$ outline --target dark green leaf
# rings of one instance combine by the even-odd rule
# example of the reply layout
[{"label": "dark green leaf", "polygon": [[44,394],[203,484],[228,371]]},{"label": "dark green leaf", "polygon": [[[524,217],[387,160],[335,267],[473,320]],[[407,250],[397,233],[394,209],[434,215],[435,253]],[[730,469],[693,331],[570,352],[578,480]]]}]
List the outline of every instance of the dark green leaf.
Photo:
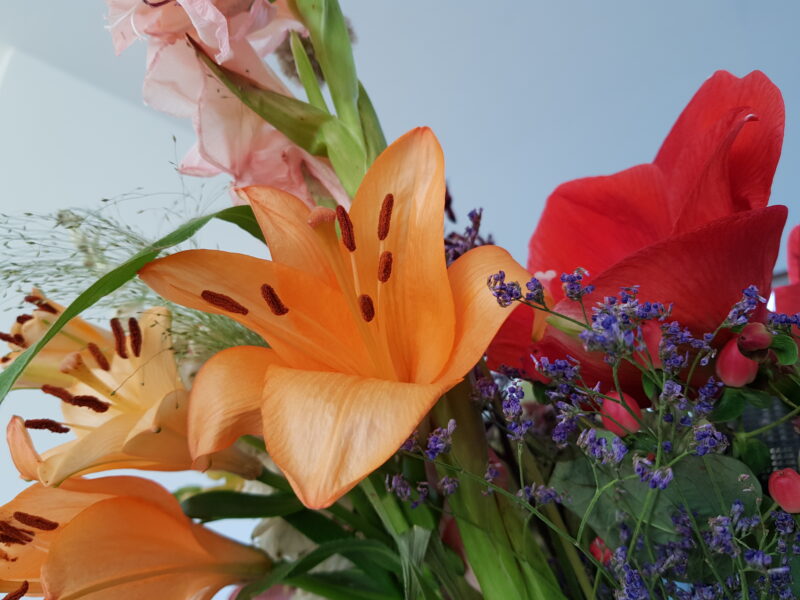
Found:
[{"label": "dark green leaf", "polygon": [[747,465],[757,475],[763,473],[769,469],[771,465],[770,451],[767,445],[759,439],[753,438],[734,438],[734,455]]},{"label": "dark green leaf", "polygon": [[798,359],[798,347],[794,340],[791,336],[784,334],[780,334],[773,337],[772,343],[770,347],[775,353],[781,365],[793,365],[797,363]]},{"label": "dark green leaf", "polygon": [[653,374],[648,371],[642,373],[642,386],[645,393],[648,398],[652,400],[658,393],[659,388],[653,378]]},{"label": "dark green leaf", "polygon": [[0,375],[0,402],[4,399],[16,380],[39,351],[72,319],[93,305],[100,299],[108,295],[133,278],[140,269],[153,260],[164,250],[180,243],[190,238],[211,220],[215,218],[229,221],[241,226],[247,222],[246,215],[249,207],[233,207],[208,215],[193,219],[139,252],[124,263],[98,279],[74,300],[55,321],[41,339],[16,358]]},{"label": "dark green leaf", "polygon": [[266,243],[263,234],[251,207],[247,205],[228,208],[217,213],[217,219],[229,222],[236,225],[260,241]]},{"label": "dark green leaf", "polygon": [[750,388],[739,388],[739,390],[743,395],[746,401],[753,406],[760,408],[769,408],[774,402],[776,398],[766,391]]},{"label": "dark green leaf", "polygon": [[403,596],[398,590],[392,587],[378,585],[376,581],[365,574],[355,570],[324,573],[310,573],[287,579],[285,583],[317,595],[334,600],[400,600]]},{"label": "dark green leaf", "polygon": [[328,542],[323,544],[296,561],[273,565],[273,570],[264,578],[250,584],[243,589],[237,597],[241,600],[248,600],[273,586],[281,583],[291,577],[296,577],[304,574],[331,556],[338,554],[346,557],[357,564],[363,559],[374,560],[379,556],[398,570],[400,567],[398,558],[390,549],[383,544],[373,540],[349,538]]},{"label": "dark green leaf", "polygon": [[746,403],[745,396],[739,388],[734,388],[726,387],[721,398],[717,403],[711,415],[711,420],[717,422],[725,422],[734,420],[740,417],[745,407]]},{"label": "dark green leaf", "polygon": [[183,511],[187,516],[205,521],[230,518],[253,518],[278,517],[298,512],[303,509],[303,505],[293,493],[281,492],[268,495],[250,494],[226,490],[216,490],[195,495],[188,498],[182,502]]}]

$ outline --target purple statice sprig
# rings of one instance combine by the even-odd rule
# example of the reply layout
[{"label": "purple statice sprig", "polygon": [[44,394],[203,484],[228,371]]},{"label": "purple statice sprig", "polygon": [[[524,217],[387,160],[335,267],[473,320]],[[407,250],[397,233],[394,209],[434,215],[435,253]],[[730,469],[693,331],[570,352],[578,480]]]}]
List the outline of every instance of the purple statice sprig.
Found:
[{"label": "purple statice sprig", "polygon": [[533,421],[526,418],[522,402],[525,396],[524,390],[520,384],[516,383],[506,387],[503,394],[502,407],[503,414],[508,430],[507,436],[513,441],[521,441],[527,433],[533,426]]},{"label": "purple statice sprig", "polygon": [[599,463],[605,465],[619,465],[627,454],[628,449],[624,442],[617,436],[607,432],[599,432],[594,428],[587,428],[581,432],[577,440],[577,445],[582,448],[587,455]]},{"label": "purple statice sprig", "polygon": [[593,292],[596,286],[592,285],[582,285],[583,279],[589,276],[589,272],[585,269],[579,267],[571,273],[562,273],[560,279],[565,296],[570,299],[578,302],[582,302],[583,297]]},{"label": "purple statice sprig", "polygon": [[456,423],[455,419],[450,419],[446,427],[439,427],[433,430],[428,436],[426,448],[424,452],[425,456],[431,461],[435,460],[441,455],[449,452],[452,445],[452,436],[456,428]]},{"label": "purple statice sprig", "polygon": [[792,334],[792,327],[800,327],[800,312],[791,315],[783,313],[769,313],[767,320],[767,326],[770,331],[775,334]]},{"label": "purple statice sprig", "polygon": [[722,326],[729,328],[743,326],[749,321],[751,315],[756,309],[760,303],[766,303],[766,299],[759,294],[758,288],[753,284],[742,290],[742,298],[731,309]]},{"label": "purple statice sprig", "polygon": [[463,233],[452,232],[445,237],[445,253],[448,266],[459,257],[477,246],[495,244],[491,234],[483,236],[480,232],[483,208],[473,209],[468,214],[469,224],[466,228]]},{"label": "purple statice sprig", "polygon": [[642,325],[648,321],[663,321],[670,315],[671,307],[657,302],[648,302],[640,303],[638,299],[638,286],[621,288],[619,296],[607,296],[602,302],[598,302],[592,309],[590,328],[578,334],[586,350],[603,352],[607,363],[614,364],[638,351],[643,353],[647,351],[642,332]]},{"label": "purple statice sprig", "polygon": [[562,496],[553,488],[533,483],[531,485],[527,485],[517,491],[517,496],[531,504],[540,506],[552,503],[562,503]]},{"label": "purple statice sprig", "polygon": [[692,445],[694,453],[699,456],[716,453],[723,453],[729,444],[727,437],[716,429],[713,425],[709,423],[693,426],[692,435]]},{"label": "purple statice sprig", "polygon": [[522,292],[520,284],[515,281],[506,281],[506,276],[505,271],[501,270],[487,277],[487,286],[499,305],[505,308],[518,301],[522,298]]}]

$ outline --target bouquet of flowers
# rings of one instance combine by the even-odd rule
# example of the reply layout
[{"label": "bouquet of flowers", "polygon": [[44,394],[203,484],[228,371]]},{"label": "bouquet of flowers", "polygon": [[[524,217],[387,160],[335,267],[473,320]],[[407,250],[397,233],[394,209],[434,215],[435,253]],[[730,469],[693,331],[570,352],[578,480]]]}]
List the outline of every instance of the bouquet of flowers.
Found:
[{"label": "bouquet of flowers", "polygon": [[[59,399],[61,413],[9,421],[6,440],[15,465],[30,487],[0,507],[0,590],[7,600],[39,595],[51,600],[167,598],[171,600],[308,598],[355,599],[784,599],[800,597],[800,362],[800,227],[790,234],[788,280],[773,288],[773,273],[788,209],[767,204],[783,138],[784,110],[780,92],[764,74],[714,73],[680,114],[654,161],[611,175],[567,182],[553,192],[530,240],[528,264],[523,268],[481,228],[481,209],[472,210],[465,230],[445,233],[445,216],[453,216],[441,147],[430,128],[416,128],[387,145],[376,110],[356,72],[349,24],[336,0],[107,0],[109,28],[118,53],[141,38],[148,48],[144,98],[149,107],[191,120],[198,139],[178,168],[191,177],[230,174],[232,207],[194,218],[154,242],[96,211],[61,211],[52,225],[63,231],[64,263],[18,248],[8,287],[60,290],[71,259],[85,275],[74,298],[25,289],[27,310],[4,329],[0,397],[22,387]],[[212,220],[225,220],[266,246],[270,259],[217,250],[187,249],[184,243]],[[217,481],[171,492],[146,477],[105,473],[120,469],[210,472]],[[251,540],[231,540],[206,524],[214,520],[259,518]],[[268,66],[268,57],[303,87],[303,100]],[[81,314],[93,307],[111,320],[101,327]],[[40,453],[42,431],[61,442]],[[95,234],[115,229],[113,244]]]}]

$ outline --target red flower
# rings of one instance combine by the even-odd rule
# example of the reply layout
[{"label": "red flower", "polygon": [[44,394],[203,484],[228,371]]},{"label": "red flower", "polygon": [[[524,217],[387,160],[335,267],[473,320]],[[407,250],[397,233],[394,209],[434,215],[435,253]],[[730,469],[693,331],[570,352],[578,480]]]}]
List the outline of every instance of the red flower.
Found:
[{"label": "red flower", "polygon": [[[787,210],[784,206],[766,207],[774,173],[780,154],[784,124],[784,109],[781,94],[765,75],[756,71],[741,79],[721,70],[706,81],[682,113],[652,163],[637,166],[613,175],[576,180],[560,185],[550,197],[529,245],[528,271],[556,275],[547,284],[556,303],[555,310],[581,318],[579,305],[565,298],[557,276],[583,266],[591,275],[583,280],[597,288],[583,300],[589,307],[606,296],[619,294],[619,286],[640,285],[640,299],[674,304],[673,317],[698,335],[716,329],[747,285],[754,284],[767,296]],[[490,367],[505,364],[532,372],[530,353],[555,358],[568,354],[580,360],[585,381],[608,380],[611,371],[598,352],[586,353],[578,339],[548,326],[541,341],[531,343],[529,309],[521,306],[508,320],[489,349]],[[621,373],[626,388],[640,380],[636,370]]]},{"label": "red flower", "polygon": [[773,500],[778,503],[783,510],[789,513],[800,513],[800,475],[794,470],[790,468],[786,468],[773,472],[770,476],[768,483],[768,487],[769,493]]},{"label": "red flower", "polygon": [[788,274],[789,284],[775,289],[776,312],[789,314],[791,315],[800,312],[800,225],[794,227],[789,236],[788,245]]},{"label": "red flower", "polygon": [[604,565],[608,565],[613,557],[613,553],[608,547],[602,538],[596,537],[591,543],[589,549],[594,558]]}]

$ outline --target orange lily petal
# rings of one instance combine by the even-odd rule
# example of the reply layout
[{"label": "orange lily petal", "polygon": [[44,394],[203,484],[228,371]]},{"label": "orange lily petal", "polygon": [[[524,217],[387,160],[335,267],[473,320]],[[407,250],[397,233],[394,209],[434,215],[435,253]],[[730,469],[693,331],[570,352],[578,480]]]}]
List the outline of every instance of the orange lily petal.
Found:
[{"label": "orange lily petal", "polygon": [[268,452],[276,464],[286,475],[299,499],[310,508],[323,508],[329,506],[390,457],[410,435],[444,390],[454,383],[425,385],[364,378],[338,373],[305,371],[272,365],[268,368],[262,410],[264,434]]},{"label": "orange lily petal", "polygon": [[[42,579],[47,598],[54,600],[98,599],[112,597],[116,600],[136,600],[145,597],[209,599],[223,586],[250,579],[267,570],[269,562],[265,555],[253,549],[245,549],[232,556],[210,554],[195,537],[192,524],[188,519],[162,511],[158,505],[137,498],[114,498],[96,503],[79,514],[66,525],[51,546],[48,558],[42,570]],[[108,559],[119,554],[120,544],[124,544],[125,552],[124,560]]]},{"label": "orange lily petal", "polygon": [[[369,295],[375,303],[375,320],[383,332],[392,353],[399,381],[432,382],[447,360],[452,348],[455,326],[453,299],[447,284],[447,267],[442,245],[445,186],[443,153],[435,136],[429,128],[418,128],[404,135],[388,147],[375,161],[365,176],[354,199],[350,213],[354,228],[360,289],[356,293]],[[394,199],[388,233],[382,242],[377,238],[382,204],[387,194],[392,194]],[[392,253],[393,261],[390,277],[385,284],[378,281],[379,257],[384,250]]]},{"label": "orange lily petal", "polygon": [[[188,250],[151,262],[140,271],[139,275],[148,285],[165,298],[195,309],[228,316],[262,335],[288,363],[307,365],[313,369],[359,372],[371,363],[360,339],[354,335],[356,329],[342,294],[308,273],[277,263],[244,255],[210,250]],[[288,312],[274,315],[261,293],[263,284],[272,286]],[[205,291],[224,295],[235,303],[233,310],[226,310],[204,299],[201,295]]]},{"label": "orange lily petal", "polygon": [[332,286],[336,286],[336,277],[331,267],[328,255],[309,221],[311,210],[306,204],[294,196],[279,189],[262,186],[249,186],[238,191],[251,205],[267,243],[272,260],[306,272],[319,278]]},{"label": "orange lily petal", "polygon": [[29,481],[38,480],[38,470],[42,460],[35,448],[29,433],[25,425],[25,420],[15,415],[10,421],[7,427],[7,441],[12,460],[19,472],[21,478]]},{"label": "orange lily petal", "polygon": [[272,364],[283,364],[274,350],[253,346],[239,346],[224,350],[215,355],[204,364],[196,376],[191,392],[188,424],[190,453],[196,459],[229,447],[242,435],[262,435],[261,405],[267,368]]},{"label": "orange lily petal", "polygon": [[486,285],[487,278],[501,270],[505,271],[507,281],[518,281],[524,290],[525,284],[531,277],[527,270],[515,261],[505,249],[491,244],[470,250],[450,265],[448,275],[455,303],[456,325],[456,337],[452,356],[437,381],[450,381],[459,379],[480,360],[492,339],[500,327],[513,311],[513,307],[501,307]]}]

